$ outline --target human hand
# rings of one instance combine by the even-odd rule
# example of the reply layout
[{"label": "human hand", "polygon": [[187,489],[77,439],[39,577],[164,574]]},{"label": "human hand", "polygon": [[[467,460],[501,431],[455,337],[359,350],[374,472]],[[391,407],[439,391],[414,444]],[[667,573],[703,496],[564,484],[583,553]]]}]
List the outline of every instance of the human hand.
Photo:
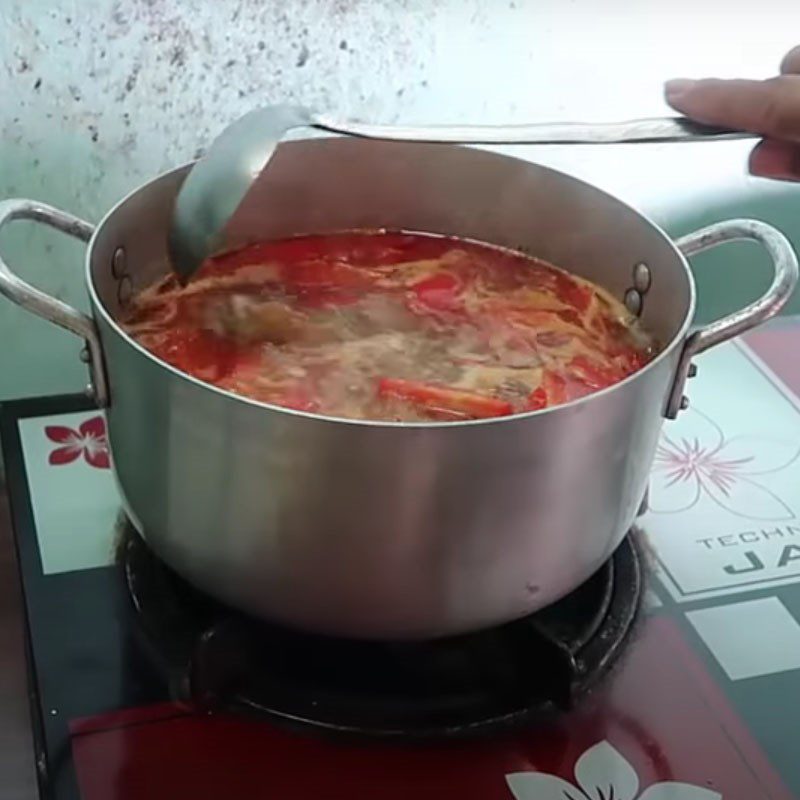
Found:
[{"label": "human hand", "polygon": [[780,76],[766,80],[728,80],[708,79],[695,81],[681,79],[668,82],[665,87],[665,96],[668,103],[679,112],[699,122],[753,132],[764,137],[750,154],[749,169],[752,174],[773,179],[800,181],[800,45],[788,53],[781,65]]}]

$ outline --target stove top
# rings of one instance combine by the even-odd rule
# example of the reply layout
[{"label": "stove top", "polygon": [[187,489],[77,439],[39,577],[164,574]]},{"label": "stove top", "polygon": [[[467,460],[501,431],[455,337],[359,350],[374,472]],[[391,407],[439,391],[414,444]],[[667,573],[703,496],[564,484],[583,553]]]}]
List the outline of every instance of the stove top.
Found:
[{"label": "stove top", "polygon": [[451,798],[483,800],[784,800],[800,796],[800,761],[796,758],[800,700],[800,364],[795,355],[800,325],[784,322],[735,345],[725,345],[702,356],[691,389],[692,409],[665,427],[651,480],[650,510],[606,567],[557,608],[485,633],[433,643],[399,645],[333,641],[258,623],[209,602],[171,573],[119,519],[120,501],[108,462],[103,417],[81,398],[63,397],[5,403],[0,418],[7,481],[24,595],[35,750],[40,792],[47,800],[152,800],[207,797],[383,800]]},{"label": "stove top", "polygon": [[137,622],[146,638],[143,644],[177,699],[205,709],[244,712],[297,728],[312,728],[321,732],[414,741],[487,735],[542,720],[569,709],[603,677],[621,651],[633,627],[642,590],[640,555],[634,534],[625,540],[613,557],[598,573],[564,600],[528,618],[487,631],[429,642],[386,643],[342,640],[309,634],[251,619],[201,595],[155,557],[129,523],[124,526],[118,552]]}]

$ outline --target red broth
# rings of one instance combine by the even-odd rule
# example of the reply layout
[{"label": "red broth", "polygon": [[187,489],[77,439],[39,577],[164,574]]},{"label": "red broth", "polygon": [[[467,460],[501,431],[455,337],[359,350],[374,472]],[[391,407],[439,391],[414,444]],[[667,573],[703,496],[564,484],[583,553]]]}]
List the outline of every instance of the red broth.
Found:
[{"label": "red broth", "polygon": [[128,333],[157,357],[200,380],[253,399],[298,410],[345,418],[402,421],[440,421],[488,418],[543,409],[579,398],[614,384],[642,367],[655,353],[653,341],[621,304],[597,286],[523,254],[471,241],[409,233],[344,232],[264,242],[208,260],[185,287],[169,276],[135,296],[123,322]]}]

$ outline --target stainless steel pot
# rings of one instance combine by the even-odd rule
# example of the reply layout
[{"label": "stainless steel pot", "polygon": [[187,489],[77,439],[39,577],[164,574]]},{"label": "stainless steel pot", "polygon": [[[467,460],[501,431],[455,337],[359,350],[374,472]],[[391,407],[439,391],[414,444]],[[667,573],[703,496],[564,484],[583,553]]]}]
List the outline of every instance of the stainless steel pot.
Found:
[{"label": "stainless steel pot", "polygon": [[[20,305],[84,337],[94,397],[106,413],[115,472],[128,514],[155,551],[187,579],[223,600],[270,619],[326,633],[371,638],[427,638],[476,629],[518,617],[557,600],[584,581],[609,557],[633,522],[643,498],[662,420],[679,412],[692,357],[774,315],[788,299],[797,282],[797,260],[783,234],[755,220],[722,222],[673,243],[653,224],[623,203],[571,177],[522,161],[463,147],[324,139],[284,144],[229,226],[227,244],[310,231],[386,227],[449,233],[522,249],[599,283],[640,311],[645,323],[664,344],[661,354],[642,371],[610,389],[562,407],[499,420],[440,424],[390,424],[323,418],[264,405],[209,387],[152,357],[123,333],[115,320],[129,297],[164,271],[166,233],[175,194],[189,167],[172,171],[139,188],[111,210],[96,228],[54,208],[23,199],[0,203],[0,225],[15,219],[37,220],[89,242],[85,265],[92,318],[30,287],[0,262],[0,291]],[[776,273],[770,289],[754,305],[691,333],[696,290],[685,256],[733,239],[751,239],[766,247]]]}]

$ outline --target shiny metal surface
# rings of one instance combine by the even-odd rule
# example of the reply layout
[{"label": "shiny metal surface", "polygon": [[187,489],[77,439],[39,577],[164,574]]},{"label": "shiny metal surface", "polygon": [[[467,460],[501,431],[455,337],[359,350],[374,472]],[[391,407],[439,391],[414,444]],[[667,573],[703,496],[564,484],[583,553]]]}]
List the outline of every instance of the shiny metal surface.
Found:
[{"label": "shiny metal surface", "polygon": [[770,286],[762,296],[746,307],[706,326],[694,332],[687,340],[676,373],[676,379],[671,392],[666,412],[667,418],[675,418],[679,410],[688,408],[688,400],[682,396],[686,379],[691,376],[691,361],[693,357],[718,344],[741,334],[776,315],[784,305],[793,292],[798,280],[798,261],[790,243],[782,233],[771,226],[756,220],[730,220],[711,225],[676,241],[676,246],[688,257],[723,243],[737,241],[752,241],[762,245],[769,254],[774,270],[773,279]]},{"label": "shiny metal surface", "polygon": [[187,279],[206,257],[222,246],[224,229],[255,180],[262,171],[287,133],[296,128],[314,126],[314,121],[309,111],[301,107],[284,105],[251,111],[226,128],[188,173],[174,203],[173,219],[168,238],[169,255],[174,271]]},{"label": "shiny metal surface", "polygon": [[[101,346],[93,320],[62,301],[52,297],[30,285],[12,272],[2,258],[0,258],[0,292],[21,307],[76,334],[86,340],[92,381],[87,390],[102,408],[106,405],[108,398],[107,383],[104,370]],[[86,242],[90,240],[95,228],[85,221],[43,203],[24,199],[0,200],[0,228],[15,220],[24,220],[40,222]]]},{"label": "shiny metal surface", "polygon": [[[616,199],[566,175],[525,162],[469,148],[332,138],[283,144],[227,226],[223,247],[300,232],[383,227],[449,233],[522,249],[598,282],[622,299],[638,263],[647,263],[652,277],[641,318],[665,346],[649,367],[610,389],[563,407],[500,420],[442,424],[399,424],[335,420],[276,408],[225,393],[184,375],[146,353],[121,331],[114,254],[123,247],[134,291],[168,270],[165,245],[172,205],[188,166],[155,179],[124,199],[99,225],[87,253],[87,280],[112,392],[106,416],[115,470],[130,517],[157,553],[194,584],[226,601],[270,619],[325,633],[374,638],[426,638],[477,629],[527,614],[558,599],[585,580],[608,558],[632,523],[645,495],[649,469],[694,312],[695,288],[684,256],[656,226]],[[782,283],[774,309],[789,296],[791,281]],[[785,265],[795,263],[780,239],[775,239]]]},{"label": "shiny metal surface", "polygon": [[462,144],[594,144],[680,142],[707,140],[753,138],[756,134],[703,124],[681,117],[648,118],[606,123],[563,122],[509,125],[437,126],[396,126],[368,124],[352,121],[340,121],[326,115],[314,115],[312,125],[321,129],[361,137],[405,141]]},{"label": "shiny metal surface", "polygon": [[685,118],[652,118],[613,123],[552,123],[525,125],[429,126],[406,127],[370,124],[336,119],[299,106],[277,105],[250,112],[225,129],[189,173],[175,201],[173,222],[169,234],[169,251],[173,269],[184,278],[188,278],[206,257],[220,248],[226,226],[256,178],[266,166],[279,144],[290,131],[299,128],[311,128],[363,138],[434,143],[487,144],[606,144],[626,142],[674,142],[713,139],[748,138],[752,134],[704,125]]}]

